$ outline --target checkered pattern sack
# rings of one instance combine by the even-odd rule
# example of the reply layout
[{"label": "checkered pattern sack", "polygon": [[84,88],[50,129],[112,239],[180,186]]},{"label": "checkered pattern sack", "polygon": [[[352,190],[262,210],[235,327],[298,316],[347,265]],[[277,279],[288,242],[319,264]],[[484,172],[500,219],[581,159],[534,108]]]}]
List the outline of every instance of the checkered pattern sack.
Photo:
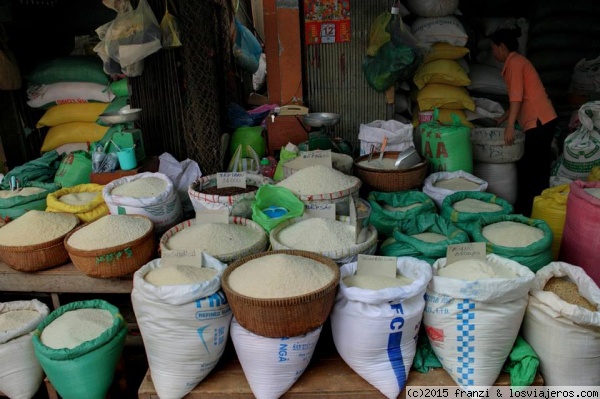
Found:
[{"label": "checkered pattern sack", "polygon": [[434,352],[447,372],[460,387],[467,390],[471,387],[490,387],[495,383],[518,335],[528,302],[528,293],[535,275],[531,270],[512,260],[493,254],[488,254],[485,262],[496,268],[508,268],[516,274],[516,278],[488,278],[471,281],[439,276],[437,272],[447,266],[446,258],[438,259],[433,265],[433,276],[426,293],[426,303],[423,320],[426,332]]}]

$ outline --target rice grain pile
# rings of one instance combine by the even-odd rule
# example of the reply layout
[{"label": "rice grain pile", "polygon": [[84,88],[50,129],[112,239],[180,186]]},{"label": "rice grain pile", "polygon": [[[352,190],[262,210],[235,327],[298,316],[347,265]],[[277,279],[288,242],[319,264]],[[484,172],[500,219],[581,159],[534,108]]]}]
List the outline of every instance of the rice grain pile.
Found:
[{"label": "rice grain pile", "polygon": [[71,349],[83,343],[97,338],[105,331],[113,325],[113,316],[108,310],[88,308],[86,309],[78,309],[65,312],[50,323],[43,329],[40,339],[43,344],[51,348],[56,349],[66,348]]},{"label": "rice grain pile", "polygon": [[127,182],[112,189],[111,194],[134,198],[140,198],[155,197],[165,192],[167,188],[167,182],[161,178],[149,176],[151,177],[146,177]]},{"label": "rice grain pile", "polygon": [[297,195],[314,195],[338,192],[353,188],[360,184],[360,179],[354,176],[350,176],[327,166],[319,165],[314,165],[301,169],[277,184],[288,189]]},{"label": "rice grain pile", "polygon": [[10,311],[0,314],[0,333],[17,330],[22,326],[26,325],[40,316],[39,312],[32,310],[13,310],[15,311]]},{"label": "rice grain pile", "polygon": [[145,281],[155,286],[178,285],[189,285],[211,280],[217,274],[216,270],[211,268],[183,265],[179,265],[175,266],[161,266],[154,269],[147,273],[144,277]]},{"label": "rice grain pile", "polygon": [[83,192],[79,193],[72,193],[64,195],[58,198],[58,201],[65,203],[69,205],[78,206],[87,205],[98,196],[102,196],[101,192]]},{"label": "rice grain pile", "polygon": [[36,187],[26,187],[17,191],[16,189],[15,191],[9,190],[1,190],[0,193],[0,199],[4,199],[11,198],[19,196],[28,196],[37,194],[42,192],[46,190],[45,189]]},{"label": "rice grain pile", "polygon": [[364,168],[372,169],[385,170],[395,170],[397,169],[395,165],[396,159],[390,158],[384,158],[380,160],[377,157],[369,162],[368,159],[357,163],[357,164]]},{"label": "rice grain pile", "polygon": [[24,246],[40,244],[45,242],[49,242],[66,234],[79,224],[79,219],[74,214],[48,212],[36,210],[30,210],[21,216],[0,229],[0,244],[7,246]]},{"label": "rice grain pile", "polygon": [[452,204],[452,208],[458,212],[471,213],[497,212],[502,210],[502,207],[496,204],[490,203],[476,199],[468,198],[463,200],[456,202]]},{"label": "rice grain pile", "polygon": [[580,294],[577,285],[573,282],[564,280],[560,278],[552,277],[548,281],[544,287],[544,291],[552,292],[558,296],[567,303],[579,306],[591,311],[595,312],[599,309]]},{"label": "rice grain pile", "polygon": [[521,223],[510,221],[503,221],[501,222],[493,223],[486,226],[482,229],[482,235],[493,244],[496,245],[508,247],[526,247],[540,240],[544,237],[544,233],[541,229]]},{"label": "rice grain pile", "polygon": [[597,198],[600,198],[600,188],[585,188],[584,190],[591,195]]},{"label": "rice grain pile", "polygon": [[83,227],[71,235],[67,241],[68,245],[76,249],[83,250],[92,250],[109,248],[125,244],[133,241],[145,235],[153,226],[152,222],[148,219],[143,217],[119,215],[106,215]]},{"label": "rice grain pile", "polygon": [[448,237],[444,235],[436,233],[430,232],[426,232],[417,234],[410,236],[414,238],[420,240],[424,242],[435,243],[443,241],[448,239]]},{"label": "rice grain pile", "polygon": [[279,231],[277,238],[280,243],[292,249],[319,252],[342,250],[355,246],[355,229],[352,225],[331,219],[321,218],[309,218],[289,225]]},{"label": "rice grain pile", "polygon": [[208,253],[212,256],[219,256],[242,250],[253,246],[266,239],[266,233],[245,225],[218,223],[203,223],[193,225],[177,232],[166,241],[165,245],[167,249],[176,250],[180,250],[193,249]]},{"label": "rice grain pile", "polygon": [[484,261],[472,259],[467,259],[454,262],[439,270],[438,272],[438,276],[462,280],[468,281],[472,281],[489,278],[504,278],[508,279],[517,277],[516,273],[510,269],[501,265],[493,265]]},{"label": "rice grain pile", "polygon": [[402,212],[421,206],[421,204],[419,203],[415,203],[405,206],[398,207],[394,207],[392,206],[387,204],[383,205],[383,209],[388,211],[397,212]]},{"label": "rice grain pile", "polygon": [[412,284],[413,280],[410,279],[401,275],[398,275],[394,278],[384,276],[372,275],[352,275],[344,278],[343,281],[346,286],[372,290],[379,290],[387,288],[406,286]]},{"label": "rice grain pile", "polygon": [[322,263],[312,259],[300,256],[284,254],[274,254],[253,259],[234,269],[228,277],[228,282],[231,289],[239,294],[255,298],[285,298],[303,295],[318,290],[330,283],[334,275],[333,271]]},{"label": "rice grain pile", "polygon": [[438,181],[433,184],[434,187],[441,188],[453,191],[477,191],[480,186],[476,183],[462,177],[446,179]]}]

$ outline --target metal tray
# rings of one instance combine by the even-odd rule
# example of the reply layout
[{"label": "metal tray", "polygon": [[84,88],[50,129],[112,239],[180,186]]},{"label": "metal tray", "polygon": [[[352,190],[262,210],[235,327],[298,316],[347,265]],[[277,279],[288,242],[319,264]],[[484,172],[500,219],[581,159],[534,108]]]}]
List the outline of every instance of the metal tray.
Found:
[{"label": "metal tray", "polygon": [[341,115],[336,113],[309,113],[302,116],[302,121],[307,125],[313,127],[323,127],[332,126],[338,123],[341,119]]},{"label": "metal tray", "polygon": [[133,122],[140,118],[142,109],[135,108],[133,109],[123,109],[116,112],[112,112],[100,114],[98,117],[103,123],[110,125]]}]

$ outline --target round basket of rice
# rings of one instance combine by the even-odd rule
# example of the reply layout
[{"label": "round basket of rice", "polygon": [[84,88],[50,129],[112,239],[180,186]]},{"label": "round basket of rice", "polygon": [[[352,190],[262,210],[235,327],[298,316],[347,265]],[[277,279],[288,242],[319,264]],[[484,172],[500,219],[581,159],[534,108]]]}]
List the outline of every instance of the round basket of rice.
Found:
[{"label": "round basket of rice", "polygon": [[407,190],[420,187],[422,185],[427,173],[428,162],[425,158],[421,157],[421,162],[407,169],[400,170],[395,168],[395,163],[400,151],[385,152],[380,163],[378,158],[380,153],[374,153],[371,163],[367,162],[370,154],[363,155],[354,160],[354,175],[360,179],[371,191],[394,192]]},{"label": "round basket of rice", "polygon": [[314,252],[290,250],[277,250],[250,255],[237,260],[227,267],[222,276],[222,286],[233,313],[240,325],[257,335],[274,338],[293,337],[305,334],[324,324],[332,309],[340,276],[339,266],[330,259]]},{"label": "round basket of rice", "polygon": [[160,250],[193,250],[205,252],[224,263],[230,262],[241,257],[249,255],[266,250],[268,243],[268,237],[264,229],[257,223],[249,219],[238,217],[229,217],[229,224],[221,223],[197,223],[196,219],[190,219],[173,227],[163,234],[159,242]]},{"label": "round basket of rice", "polygon": [[80,222],[76,215],[65,213],[51,213],[32,209],[19,218],[7,224],[0,229],[0,259],[13,269],[25,272],[33,272],[43,270],[64,264],[69,261],[69,256],[65,248],[64,241],[65,236],[78,226]]},{"label": "round basket of rice", "polygon": [[89,276],[99,278],[109,278],[127,275],[132,273],[151,260],[156,255],[154,228],[153,222],[148,218],[142,215],[106,215],[93,222],[88,223],[75,229],[64,238],[65,247],[71,260],[77,269]]}]

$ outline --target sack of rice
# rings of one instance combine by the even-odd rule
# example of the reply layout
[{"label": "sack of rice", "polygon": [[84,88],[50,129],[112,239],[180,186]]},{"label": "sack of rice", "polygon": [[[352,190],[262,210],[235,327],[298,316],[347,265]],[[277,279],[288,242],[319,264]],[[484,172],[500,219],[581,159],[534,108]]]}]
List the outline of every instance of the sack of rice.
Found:
[{"label": "sack of rice", "polygon": [[495,215],[480,221],[463,226],[474,242],[485,242],[488,253],[493,253],[513,260],[535,272],[552,261],[552,254],[551,247],[553,239],[553,233],[545,221],[512,214],[514,215]]},{"label": "sack of rice", "polygon": [[229,336],[229,327],[232,315],[230,307],[221,288],[221,276],[227,265],[208,255],[203,252],[201,264],[197,266],[161,266],[161,259],[155,259],[136,271],[133,278],[132,305],[143,340],[152,379],[159,398],[182,398],[209,374],[218,362],[222,355]]},{"label": "sack of rice", "polygon": [[454,223],[459,227],[483,220],[489,217],[497,215],[507,215],[513,213],[513,206],[507,201],[491,193],[475,191],[460,191],[444,197],[440,213],[442,217]]},{"label": "sack of rice", "polygon": [[369,220],[369,223],[375,227],[380,237],[391,237],[394,229],[401,220],[422,214],[436,213],[437,209],[432,199],[427,195],[419,191],[409,190],[410,191],[392,192],[387,192],[371,191],[367,198],[372,209]]},{"label": "sack of rice", "polygon": [[37,328],[33,336],[33,344],[36,355],[47,377],[61,397],[65,399],[104,399],[112,383],[115,370],[123,349],[127,332],[127,326],[118,308],[103,300],[96,299],[69,303],[58,308],[48,315]]},{"label": "sack of rice", "polygon": [[103,188],[102,195],[112,215],[139,214],[148,217],[154,224],[157,233],[162,233],[181,221],[183,214],[182,208],[177,191],[172,182],[167,176],[161,173],[144,172],[131,176],[120,178],[109,183]]},{"label": "sack of rice", "polygon": [[[341,172],[348,175],[352,175],[354,162],[354,159],[350,156],[346,154],[332,152],[331,155],[332,168]],[[283,163],[282,167],[283,171],[284,179],[290,176],[294,173],[306,166],[306,162],[300,162],[299,158],[295,157]]]},{"label": "sack of rice", "polygon": [[194,182],[189,186],[188,193],[195,211],[210,210],[228,210],[230,215],[248,218],[252,217],[252,211],[251,206],[255,198],[256,192],[261,186],[272,183],[272,180],[259,174],[250,173],[246,173],[246,188],[236,187],[227,187],[217,188],[217,174],[204,176]]},{"label": "sack of rice", "polygon": [[330,317],[334,343],[341,357],[353,370],[390,399],[397,398],[404,387],[415,355],[417,338],[425,304],[424,294],[432,275],[431,266],[425,262],[408,257],[399,257],[396,261],[396,279],[368,275],[356,276],[357,266],[356,262],[343,265],[340,270],[340,285]]},{"label": "sack of rice", "polygon": [[471,260],[462,260],[447,264],[447,258],[440,259],[433,264],[433,277],[428,287],[425,298],[426,304],[423,316],[423,324],[433,350],[443,367],[463,390],[474,386],[491,387],[498,377],[517,337],[527,305],[528,295],[534,276],[532,271],[516,262],[493,254],[488,254],[485,261]]},{"label": "sack of rice", "polygon": [[109,210],[102,195],[103,185],[95,184],[94,183],[77,185],[69,188],[64,188],[48,195],[46,212],[63,212],[75,214],[82,222],[86,223],[91,222],[109,213]]},{"label": "sack of rice", "polygon": [[543,190],[542,193],[534,198],[533,203],[531,218],[544,220],[553,232],[552,251],[553,260],[557,260],[559,255],[566,215],[567,202],[570,190],[569,184],[565,184]]},{"label": "sack of rice", "polygon": [[20,190],[0,190],[0,218],[6,220],[14,220],[21,216],[28,211],[33,210],[45,210],[47,205],[47,196],[53,191],[43,187],[31,186],[29,187],[25,187]]},{"label": "sack of rice", "polygon": [[540,369],[545,385],[557,385],[600,386],[600,290],[597,285],[585,272],[582,268],[563,262],[553,262],[537,271],[529,297],[529,302],[523,321],[522,332],[524,337],[540,358]]},{"label": "sack of rice", "polygon": [[346,218],[338,217],[338,220],[322,218],[312,218],[304,219],[298,218],[289,220],[280,224],[271,231],[270,238],[271,247],[275,250],[293,250],[310,251],[318,253],[333,260],[339,264],[350,263],[357,259],[358,254],[375,254],[378,238],[377,230],[371,225],[362,229],[357,240],[354,226],[350,224]]},{"label": "sack of rice", "polygon": [[265,337],[255,334],[241,326],[234,317],[232,320],[230,334],[238,358],[245,376],[254,395],[257,399],[278,398],[285,394],[303,374],[311,360],[323,327],[317,328],[305,334],[298,336],[278,338]]},{"label": "sack of rice", "polygon": [[427,262],[431,265],[438,259],[446,256],[448,245],[452,245],[470,242],[468,234],[449,221],[438,214],[431,213],[416,216],[399,222],[393,232],[393,236],[389,238],[381,244],[380,253],[385,256],[410,256]]},{"label": "sack of rice", "polygon": [[268,237],[265,231],[256,223],[248,219],[237,217],[230,217],[229,223],[197,223],[195,219],[188,220],[177,225],[165,232],[160,240],[160,250],[193,250],[205,252],[223,262],[230,262],[241,257],[267,250]]},{"label": "sack of rice", "polygon": [[488,186],[487,182],[473,175],[462,170],[452,172],[436,172],[431,174],[425,178],[422,191],[433,199],[438,209],[442,208],[443,202],[446,197],[456,192],[465,191],[474,191],[485,192]]},{"label": "sack of rice", "polygon": [[30,301],[17,301],[0,303],[0,359],[0,392],[12,399],[26,399],[33,398],[42,383],[44,375],[42,368],[35,355],[32,340],[33,332],[49,312],[48,306],[39,301],[34,299]]}]

